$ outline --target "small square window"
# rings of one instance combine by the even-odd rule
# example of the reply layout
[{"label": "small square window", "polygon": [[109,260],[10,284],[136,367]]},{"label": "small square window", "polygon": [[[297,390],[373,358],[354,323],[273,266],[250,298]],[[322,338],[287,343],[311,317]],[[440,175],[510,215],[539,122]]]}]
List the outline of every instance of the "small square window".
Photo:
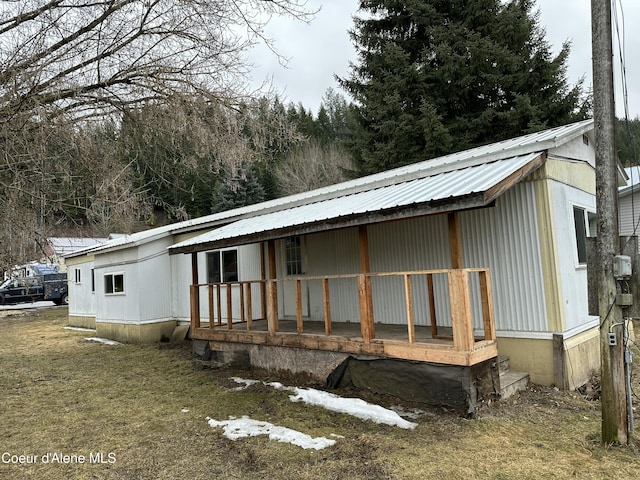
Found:
[{"label": "small square window", "polygon": [[587,246],[586,238],[595,236],[596,232],[596,214],[578,206],[574,206],[573,209],[576,240],[578,263],[581,265],[586,265],[587,261]]},{"label": "small square window", "polygon": [[104,276],[105,284],[105,294],[111,294],[124,293],[124,273],[118,273],[116,274],[108,274]]}]

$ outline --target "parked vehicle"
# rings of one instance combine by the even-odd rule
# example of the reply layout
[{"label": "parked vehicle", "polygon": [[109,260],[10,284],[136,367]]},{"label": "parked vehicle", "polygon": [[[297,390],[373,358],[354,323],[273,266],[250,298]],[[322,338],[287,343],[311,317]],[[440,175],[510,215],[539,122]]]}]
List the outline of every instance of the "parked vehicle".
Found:
[{"label": "parked vehicle", "polygon": [[68,305],[68,294],[67,273],[53,273],[51,274],[40,275],[29,277],[10,278],[4,281],[0,286],[0,304],[4,305],[22,303],[30,303],[47,300],[52,301],[57,305]]}]

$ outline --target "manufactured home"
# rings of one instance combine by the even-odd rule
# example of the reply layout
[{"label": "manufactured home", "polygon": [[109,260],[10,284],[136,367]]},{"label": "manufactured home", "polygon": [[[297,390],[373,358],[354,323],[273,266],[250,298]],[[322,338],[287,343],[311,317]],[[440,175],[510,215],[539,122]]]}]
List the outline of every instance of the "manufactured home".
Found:
[{"label": "manufactured home", "polygon": [[[126,341],[156,341],[169,336],[178,323],[189,323],[191,339],[225,359],[244,351],[250,360],[275,369],[311,369],[315,363],[341,364],[345,357],[395,360],[468,369],[495,364],[498,355],[510,357],[511,367],[529,374],[532,382],[572,389],[586,382],[599,364],[598,318],[588,314],[585,242],[593,230],[595,207],[595,159],[592,134],[593,122],[589,120],[449,155],[312,191],[126,236],[67,257],[68,270],[78,269],[80,281],[70,284],[70,322],[96,326],[98,335]],[[264,356],[268,348],[286,352],[277,363],[278,355]]]}]

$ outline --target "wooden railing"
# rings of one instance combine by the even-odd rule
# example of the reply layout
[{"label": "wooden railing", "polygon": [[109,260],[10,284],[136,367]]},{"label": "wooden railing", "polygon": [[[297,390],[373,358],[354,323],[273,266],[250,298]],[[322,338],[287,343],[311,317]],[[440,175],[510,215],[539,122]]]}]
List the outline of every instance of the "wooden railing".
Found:
[{"label": "wooden railing", "polygon": [[[426,344],[417,340],[416,327],[428,327],[429,338],[458,352],[469,352],[496,342],[490,277],[488,269],[478,268],[459,269],[296,277],[292,278],[191,285],[191,313],[192,331],[204,333],[201,327],[200,299],[203,293],[207,300],[209,330],[243,330],[249,332],[255,331],[254,321],[266,319],[268,335],[290,334],[294,332],[281,332],[278,311],[278,288],[292,288],[295,293],[295,334],[305,336],[305,322],[324,322],[324,337],[332,337],[335,322],[332,316],[330,284],[339,279],[356,281],[360,329],[360,342],[367,344],[386,340],[376,335],[376,319],[379,324],[393,323],[406,325],[405,343],[410,346]],[[404,293],[404,320],[375,318],[372,284],[382,278],[401,278]],[[321,306],[322,318],[310,318],[304,314],[303,289],[304,282],[320,282],[322,295]],[[448,318],[443,321],[437,318],[437,304],[440,297],[440,310],[448,294]],[[473,314],[474,310],[482,315],[482,322],[477,329],[483,331],[477,338],[474,334]],[[421,299],[422,310],[428,309],[428,319],[423,311],[423,317],[416,319],[416,297]],[[475,296],[471,293],[470,280],[471,275],[477,275]],[[446,282],[441,281],[437,296],[434,277],[446,276]],[[415,289],[417,278],[423,278],[421,284],[427,288]],[[446,285],[445,293],[441,285]],[[320,299],[313,299],[318,304]],[[288,286],[292,281],[294,286]]]}]

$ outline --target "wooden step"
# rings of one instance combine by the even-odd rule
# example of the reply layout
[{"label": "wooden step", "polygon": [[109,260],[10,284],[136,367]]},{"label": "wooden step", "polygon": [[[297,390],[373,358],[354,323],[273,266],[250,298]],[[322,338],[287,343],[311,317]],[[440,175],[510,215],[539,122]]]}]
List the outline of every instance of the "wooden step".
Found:
[{"label": "wooden step", "polygon": [[525,389],[529,381],[529,374],[525,372],[507,371],[499,375],[500,381],[500,395],[502,399],[508,398],[517,392]]}]

